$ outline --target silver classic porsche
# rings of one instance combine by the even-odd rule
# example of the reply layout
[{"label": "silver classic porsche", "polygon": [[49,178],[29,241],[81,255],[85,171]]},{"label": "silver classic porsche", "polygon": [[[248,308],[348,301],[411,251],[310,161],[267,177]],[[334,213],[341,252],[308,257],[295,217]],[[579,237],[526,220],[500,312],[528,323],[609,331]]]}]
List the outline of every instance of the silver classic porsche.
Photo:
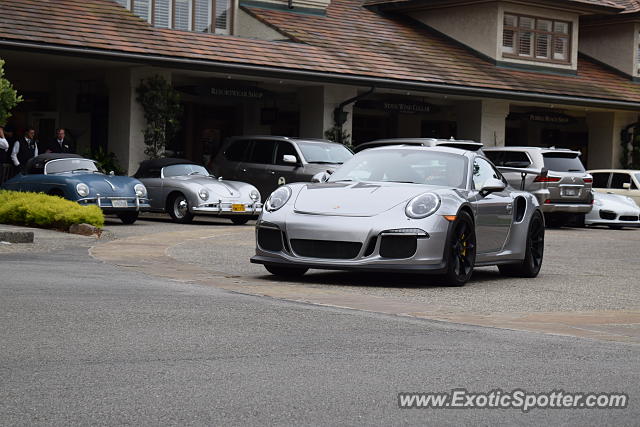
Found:
[{"label": "silver classic porsche", "polygon": [[163,158],[143,161],[134,177],[139,179],[147,188],[151,207],[146,210],[158,212],[168,212],[175,222],[188,223],[193,220],[194,215],[212,215],[229,219],[235,224],[240,225],[259,215],[262,210],[261,197],[257,189],[253,186],[246,183],[219,179],[211,175],[207,169],[188,160],[172,158]]},{"label": "silver classic porsche", "polygon": [[250,261],[263,265],[271,274],[292,277],[303,275],[309,269],[352,270],[437,274],[449,286],[462,286],[470,279],[474,266],[497,265],[502,273],[509,276],[536,277],[542,265],[544,246],[544,221],[537,199],[529,193],[512,189],[493,164],[480,153],[442,147],[393,146],[366,150],[359,153],[332,174],[323,176],[318,183],[299,183],[282,186],[270,195],[256,226],[256,254]]}]

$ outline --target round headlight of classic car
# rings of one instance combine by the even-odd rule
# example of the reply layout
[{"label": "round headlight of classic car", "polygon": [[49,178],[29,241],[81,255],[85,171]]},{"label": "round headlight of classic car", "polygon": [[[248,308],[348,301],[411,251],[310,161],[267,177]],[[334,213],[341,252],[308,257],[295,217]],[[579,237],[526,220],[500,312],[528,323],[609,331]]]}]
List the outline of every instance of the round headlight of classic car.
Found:
[{"label": "round headlight of classic car", "polygon": [[270,212],[276,211],[284,206],[292,195],[292,190],[287,186],[282,186],[276,190],[271,194],[266,202],[266,209]]},{"label": "round headlight of classic car", "polygon": [[134,187],[135,192],[137,197],[142,198],[147,196],[147,192],[146,187],[142,184],[136,184]]},{"label": "round headlight of classic car", "polygon": [[209,198],[209,192],[205,188],[201,188],[198,193],[199,197],[204,201],[208,200]]},{"label": "round headlight of classic car", "polygon": [[89,188],[86,184],[82,183],[80,183],[76,185],[76,190],[79,196],[83,197],[87,197],[89,194],[90,193]]},{"label": "round headlight of classic car", "polygon": [[259,192],[255,189],[252,189],[249,195],[251,199],[255,202],[261,201],[260,200],[261,197]]},{"label": "round headlight of classic car", "polygon": [[425,193],[414,198],[408,203],[405,209],[405,213],[409,218],[418,219],[423,219],[435,213],[440,208],[441,200],[439,196],[433,193]]}]

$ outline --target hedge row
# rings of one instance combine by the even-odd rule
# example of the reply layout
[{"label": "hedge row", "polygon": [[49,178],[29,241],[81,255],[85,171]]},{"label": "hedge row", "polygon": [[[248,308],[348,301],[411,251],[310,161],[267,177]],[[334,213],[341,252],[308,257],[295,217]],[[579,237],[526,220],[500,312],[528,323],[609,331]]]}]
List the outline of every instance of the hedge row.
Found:
[{"label": "hedge row", "polygon": [[104,224],[104,216],[100,208],[96,206],[82,206],[75,202],[70,201],[57,196],[51,196],[39,193],[31,193],[0,190],[0,223],[66,230],[72,225],[86,223],[101,228]]}]

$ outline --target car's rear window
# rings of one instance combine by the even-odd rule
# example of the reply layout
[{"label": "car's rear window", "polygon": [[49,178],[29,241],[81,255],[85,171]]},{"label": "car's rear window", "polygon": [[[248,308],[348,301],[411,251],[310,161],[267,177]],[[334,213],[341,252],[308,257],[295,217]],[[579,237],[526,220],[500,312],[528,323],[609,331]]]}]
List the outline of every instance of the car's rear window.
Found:
[{"label": "car's rear window", "polygon": [[488,151],[484,154],[497,166],[511,167],[518,168],[526,168],[531,166],[531,161],[528,156],[525,152],[517,151]]},{"label": "car's rear window", "polygon": [[585,172],[585,168],[580,159],[578,154],[574,153],[543,153],[545,167],[550,171],[565,172]]}]

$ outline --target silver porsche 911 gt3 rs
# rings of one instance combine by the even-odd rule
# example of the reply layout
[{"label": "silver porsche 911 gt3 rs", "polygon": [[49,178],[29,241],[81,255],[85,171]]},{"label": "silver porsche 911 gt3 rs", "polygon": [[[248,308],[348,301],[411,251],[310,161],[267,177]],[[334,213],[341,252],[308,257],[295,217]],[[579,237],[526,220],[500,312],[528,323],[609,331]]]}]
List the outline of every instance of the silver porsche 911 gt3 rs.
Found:
[{"label": "silver porsche 911 gt3 rs", "polygon": [[324,176],[319,183],[297,183],[281,187],[270,195],[256,226],[257,249],[252,262],[264,265],[271,274],[286,276],[302,275],[309,269],[350,270],[393,272],[414,272],[438,274],[447,285],[462,286],[470,279],[474,266],[497,265],[503,274],[524,277],[537,277],[542,264],[544,247],[544,220],[536,198],[529,193],[512,189],[493,164],[480,153],[441,147],[434,148],[401,146],[369,149],[357,154],[331,175]]}]

